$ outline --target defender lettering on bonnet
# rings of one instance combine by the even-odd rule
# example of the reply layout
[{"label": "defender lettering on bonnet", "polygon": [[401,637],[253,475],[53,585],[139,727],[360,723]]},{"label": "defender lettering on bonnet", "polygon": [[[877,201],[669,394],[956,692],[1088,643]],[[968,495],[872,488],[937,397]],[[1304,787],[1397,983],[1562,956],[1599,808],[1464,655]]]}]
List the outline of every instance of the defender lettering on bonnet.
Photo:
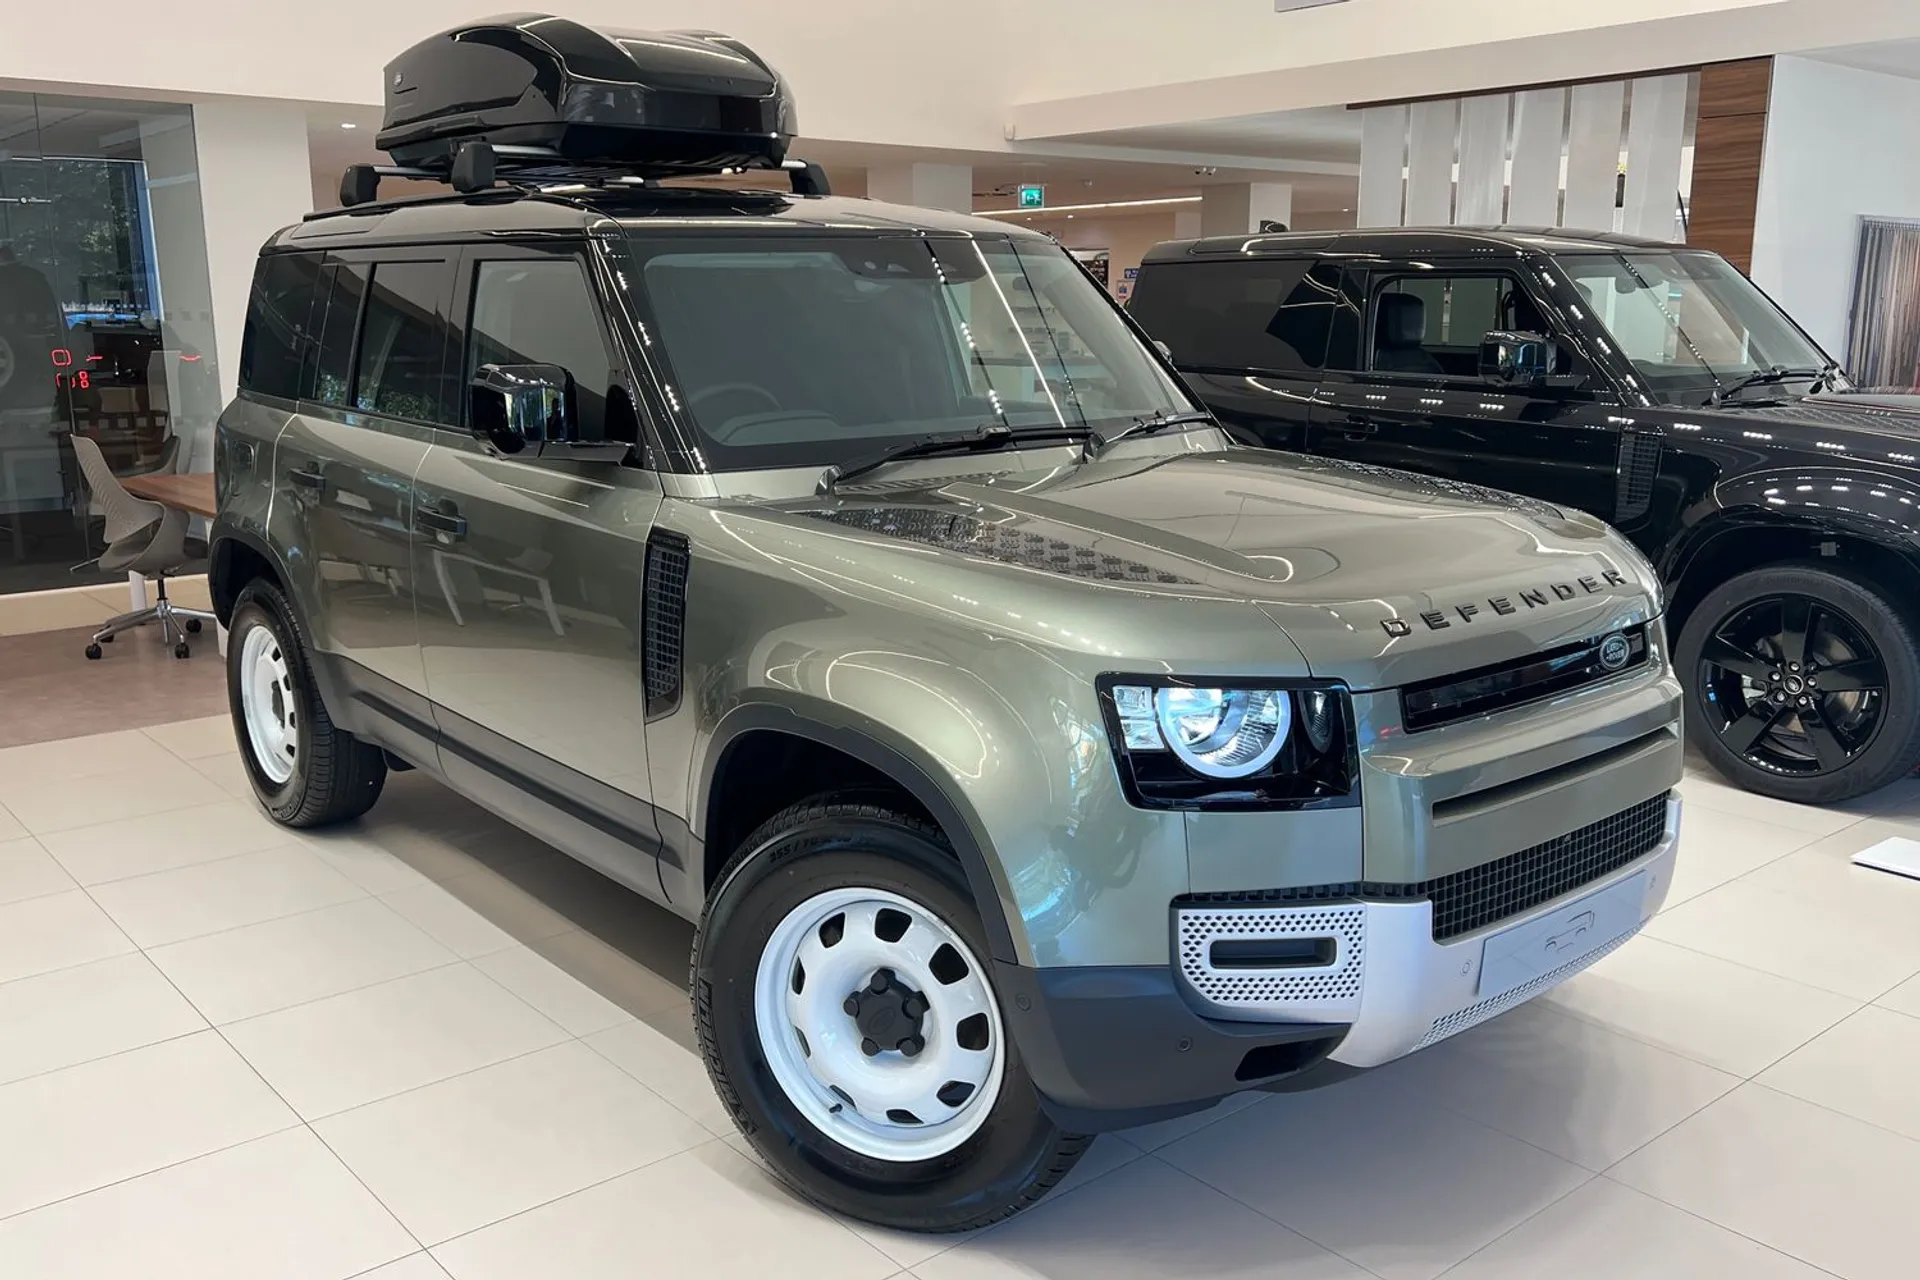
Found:
[{"label": "defender lettering on bonnet", "polygon": [[[1628,585],[1628,580],[1618,572],[1610,569],[1602,572],[1599,577],[1583,576],[1571,582],[1554,582],[1544,587],[1523,589],[1515,594],[1488,597],[1481,601],[1463,602],[1446,608],[1422,611],[1418,616],[1429,630],[1441,630],[1453,626],[1455,622],[1472,623],[1476,616],[1490,609],[1497,615],[1504,616],[1546,606],[1556,600],[1567,601],[1588,594],[1596,594],[1607,587]],[[1412,634],[1412,624],[1405,619],[1396,617],[1381,620],[1381,625],[1389,636],[1399,638]]]}]

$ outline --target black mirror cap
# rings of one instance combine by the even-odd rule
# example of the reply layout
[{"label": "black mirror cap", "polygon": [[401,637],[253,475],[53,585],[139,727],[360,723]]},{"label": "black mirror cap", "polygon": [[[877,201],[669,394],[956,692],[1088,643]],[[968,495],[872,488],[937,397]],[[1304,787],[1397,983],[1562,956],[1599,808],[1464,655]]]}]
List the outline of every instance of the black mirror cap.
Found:
[{"label": "black mirror cap", "polygon": [[683,31],[658,33],[594,28],[547,14],[517,14],[463,25],[429,38],[402,52],[385,67],[385,116],[375,143],[399,165],[445,170],[464,141],[547,149],[567,164],[615,166],[643,177],[714,171],[730,167],[778,167],[798,126],[792,96],[779,73],[741,42],[716,33]]},{"label": "black mirror cap", "polygon": [[475,436],[504,454],[516,454],[531,446],[538,452],[547,443],[574,443],[578,436],[572,375],[559,366],[538,364],[511,365],[489,364],[479,367],[469,385],[470,427]]},{"label": "black mirror cap", "polygon": [[1558,354],[1555,344],[1543,333],[1518,331],[1491,331],[1482,338],[1479,359],[1479,373],[1482,379],[1499,386],[1514,388],[1537,388],[1545,385],[1557,366]]}]

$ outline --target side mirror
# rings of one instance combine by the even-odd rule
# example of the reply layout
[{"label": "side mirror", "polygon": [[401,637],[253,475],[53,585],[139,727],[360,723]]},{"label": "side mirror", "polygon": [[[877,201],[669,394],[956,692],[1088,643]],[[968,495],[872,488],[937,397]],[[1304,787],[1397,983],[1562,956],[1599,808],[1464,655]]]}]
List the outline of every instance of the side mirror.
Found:
[{"label": "side mirror", "polygon": [[1556,345],[1543,334],[1530,332],[1493,331],[1486,334],[1481,343],[1478,370],[1482,380],[1507,388],[1534,389],[1545,386],[1555,371],[1558,355]]},{"label": "side mirror", "polygon": [[567,442],[577,438],[577,425],[572,412],[570,373],[557,365],[481,365],[470,384],[470,421],[473,434],[504,454],[516,454],[531,446],[537,451],[548,442]]},{"label": "side mirror", "polygon": [[1173,354],[1168,344],[1161,340],[1155,339],[1153,345],[1162,357],[1171,363],[1173,358]]}]

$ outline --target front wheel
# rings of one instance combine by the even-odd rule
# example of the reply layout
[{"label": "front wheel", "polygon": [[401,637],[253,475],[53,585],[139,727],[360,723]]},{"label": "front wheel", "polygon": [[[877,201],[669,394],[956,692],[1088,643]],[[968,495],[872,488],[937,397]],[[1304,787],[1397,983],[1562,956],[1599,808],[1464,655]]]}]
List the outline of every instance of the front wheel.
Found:
[{"label": "front wheel", "polygon": [[696,1025],[713,1084],[743,1133],[782,1177],[814,1202],[851,1217],[907,1231],[959,1231],[998,1221],[1036,1201],[1071,1169],[1091,1139],[1061,1132],[1047,1116],[1004,1025],[981,922],[957,862],[937,831],[911,817],[850,798],[797,805],[761,828],[723,875],[695,939],[692,985]]},{"label": "front wheel", "polygon": [[1847,573],[1814,566],[1775,566],[1740,575],[1712,591],[1691,613],[1676,645],[1675,664],[1687,686],[1690,738],[1725,777],[1750,791],[1802,803],[1832,803],[1870,792],[1914,770],[1920,762],[1920,657],[1907,613],[1878,587]]}]

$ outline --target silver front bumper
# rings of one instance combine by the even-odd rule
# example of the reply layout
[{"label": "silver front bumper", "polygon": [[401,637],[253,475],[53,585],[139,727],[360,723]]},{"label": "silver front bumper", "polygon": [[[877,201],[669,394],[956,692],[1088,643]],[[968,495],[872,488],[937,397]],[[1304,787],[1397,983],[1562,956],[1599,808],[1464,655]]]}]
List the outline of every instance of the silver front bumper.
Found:
[{"label": "silver front bumper", "polygon": [[[1444,1039],[1529,999],[1598,961],[1631,938],[1657,912],[1668,894],[1679,838],[1681,803],[1677,796],[1668,800],[1664,835],[1659,844],[1635,862],[1541,906],[1473,934],[1438,943],[1432,938],[1432,902],[1332,902],[1274,906],[1184,908],[1176,916],[1177,964],[1193,995],[1215,1016],[1241,1020],[1351,1024],[1331,1059],[1354,1067],[1374,1067]],[[1271,941],[1291,938],[1333,938],[1334,948],[1326,963],[1269,970],[1215,968],[1210,958],[1214,941]]]}]

